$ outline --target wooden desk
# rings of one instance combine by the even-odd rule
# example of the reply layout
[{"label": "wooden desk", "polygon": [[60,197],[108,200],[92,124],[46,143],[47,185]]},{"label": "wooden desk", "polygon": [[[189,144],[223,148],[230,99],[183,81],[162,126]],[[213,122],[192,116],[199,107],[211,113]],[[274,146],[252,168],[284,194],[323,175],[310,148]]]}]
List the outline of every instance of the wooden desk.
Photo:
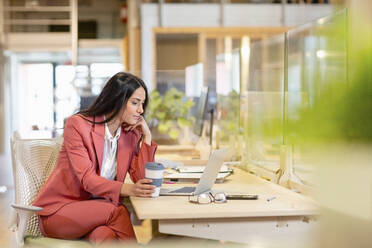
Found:
[{"label": "wooden desk", "polygon": [[[254,194],[259,194],[259,200],[230,200],[226,203],[222,204],[213,203],[204,205],[188,203],[188,197],[180,196],[163,196],[156,198],[147,198],[131,197],[130,199],[137,215],[140,220],[149,219],[158,220],[160,233],[162,233],[238,242],[262,245],[286,245],[307,244],[312,241],[313,235],[318,225],[315,217],[318,213],[316,203],[311,199],[259,178],[239,169],[235,169],[235,174],[231,176],[222,184],[215,184],[213,189],[232,192],[236,191]],[[277,198],[271,201],[266,199],[274,196]],[[163,185],[168,187],[171,185]]]}]

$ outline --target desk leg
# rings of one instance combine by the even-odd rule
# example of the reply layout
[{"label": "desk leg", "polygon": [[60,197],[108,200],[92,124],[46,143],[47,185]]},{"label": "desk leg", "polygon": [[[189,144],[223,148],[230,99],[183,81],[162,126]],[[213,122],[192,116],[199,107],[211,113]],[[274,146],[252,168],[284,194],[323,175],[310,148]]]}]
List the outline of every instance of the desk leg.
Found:
[{"label": "desk leg", "polygon": [[167,220],[159,220],[159,229],[160,233],[172,234],[177,235],[228,241],[242,243],[247,243],[257,245],[291,245],[291,247],[302,247],[305,245],[314,244],[317,233],[318,223],[314,217],[294,216],[286,217],[252,217],[208,219],[189,219]]},{"label": "desk leg", "polygon": [[133,225],[133,227],[137,241],[140,244],[145,244],[149,243],[152,239],[153,238],[152,231],[152,224],[151,220],[147,219],[141,222],[136,224],[137,225]]},{"label": "desk leg", "polygon": [[165,234],[161,234],[159,231],[159,227],[158,220],[154,220],[147,219],[143,220],[138,224],[134,225],[133,224],[133,228],[135,233],[136,239],[138,244],[144,245],[148,244],[153,238],[161,238],[166,236]]}]

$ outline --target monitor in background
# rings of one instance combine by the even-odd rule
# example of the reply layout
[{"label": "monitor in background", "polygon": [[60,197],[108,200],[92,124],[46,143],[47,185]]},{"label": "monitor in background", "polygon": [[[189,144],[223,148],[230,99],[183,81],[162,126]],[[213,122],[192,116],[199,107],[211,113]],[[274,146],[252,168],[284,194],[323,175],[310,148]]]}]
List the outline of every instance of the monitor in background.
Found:
[{"label": "monitor in background", "polygon": [[97,96],[92,95],[88,95],[86,96],[80,96],[80,110],[85,110],[89,108],[93,103],[97,97]]},{"label": "monitor in background", "polygon": [[196,118],[195,123],[193,127],[193,131],[196,135],[200,136],[202,135],[204,116],[205,118],[207,108],[208,100],[208,96],[209,90],[207,86],[203,86],[201,90],[201,92],[198,103],[197,108],[197,110],[195,118]]}]

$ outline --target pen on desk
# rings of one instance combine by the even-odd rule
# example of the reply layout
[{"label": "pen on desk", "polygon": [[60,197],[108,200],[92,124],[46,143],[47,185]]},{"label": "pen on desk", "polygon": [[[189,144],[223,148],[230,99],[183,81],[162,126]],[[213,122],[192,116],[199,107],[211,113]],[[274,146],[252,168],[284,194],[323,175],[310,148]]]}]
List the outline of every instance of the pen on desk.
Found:
[{"label": "pen on desk", "polygon": [[269,202],[277,198],[274,196],[272,197],[267,198],[268,203]]},{"label": "pen on desk", "polygon": [[168,181],[163,182],[166,184],[175,184],[177,182]]}]

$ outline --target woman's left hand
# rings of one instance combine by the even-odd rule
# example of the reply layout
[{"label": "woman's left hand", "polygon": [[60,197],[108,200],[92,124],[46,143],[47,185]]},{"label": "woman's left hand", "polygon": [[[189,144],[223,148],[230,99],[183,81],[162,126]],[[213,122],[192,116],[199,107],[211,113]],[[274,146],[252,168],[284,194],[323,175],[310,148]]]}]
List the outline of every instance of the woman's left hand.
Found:
[{"label": "woman's left hand", "polygon": [[142,135],[143,133],[145,143],[146,143],[149,145],[151,145],[151,138],[152,140],[151,132],[143,116],[141,116],[137,122],[136,124],[125,127],[125,131],[130,131],[136,128],[141,131]]}]

